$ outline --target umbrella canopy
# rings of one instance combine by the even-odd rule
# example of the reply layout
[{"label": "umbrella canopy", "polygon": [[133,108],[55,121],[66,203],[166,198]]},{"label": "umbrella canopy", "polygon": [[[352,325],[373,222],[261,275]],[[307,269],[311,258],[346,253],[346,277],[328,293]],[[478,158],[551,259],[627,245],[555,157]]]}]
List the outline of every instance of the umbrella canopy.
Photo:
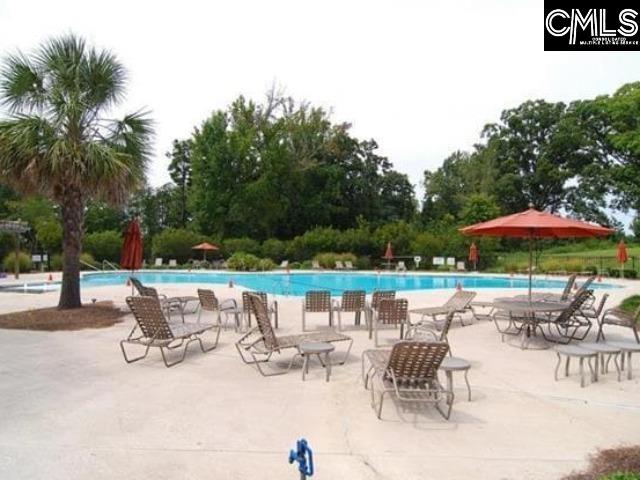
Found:
[{"label": "umbrella canopy", "polygon": [[464,235],[499,236],[521,238],[561,238],[607,236],[615,230],[594,224],[562,217],[530,208],[525,211],[465,227],[460,230]]},{"label": "umbrella canopy", "polygon": [[566,218],[529,208],[525,211],[465,227],[460,229],[461,233],[467,235],[512,237],[529,239],[529,295],[531,299],[533,258],[533,246],[532,239],[537,238],[561,238],[607,236],[615,230],[594,224]]},{"label": "umbrella canopy", "polygon": [[477,263],[479,259],[479,252],[475,242],[472,242],[469,252],[469,258],[468,256],[469,261],[475,264],[477,264]]},{"label": "umbrella canopy", "polygon": [[383,258],[390,260],[394,258],[391,242],[388,242],[385,254]]},{"label": "umbrella canopy", "polygon": [[192,247],[192,249],[196,250],[200,250],[203,251],[203,259],[206,260],[206,252],[209,251],[215,251],[220,249],[217,246],[207,242],[202,243]]},{"label": "umbrella canopy", "polygon": [[627,248],[623,240],[621,240],[617,247],[617,251],[616,258],[618,262],[618,263],[623,264],[627,262],[629,258],[628,255]]},{"label": "umbrella canopy", "polygon": [[120,264],[123,269],[132,270],[140,269],[142,264],[143,250],[143,241],[138,221],[134,218],[130,223],[124,237]]}]

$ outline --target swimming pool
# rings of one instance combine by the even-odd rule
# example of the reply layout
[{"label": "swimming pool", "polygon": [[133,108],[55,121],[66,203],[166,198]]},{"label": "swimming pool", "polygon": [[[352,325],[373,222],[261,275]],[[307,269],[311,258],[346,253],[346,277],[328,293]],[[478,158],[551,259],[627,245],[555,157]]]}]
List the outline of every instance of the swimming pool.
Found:
[{"label": "swimming pool", "polygon": [[[154,284],[171,283],[228,284],[231,279],[236,285],[253,290],[259,290],[278,295],[304,295],[306,291],[320,289],[330,290],[334,295],[339,295],[345,290],[364,290],[369,293],[376,289],[388,289],[402,291],[440,289],[453,289],[459,284],[466,289],[499,288],[528,288],[528,279],[522,277],[488,276],[469,274],[460,275],[398,274],[378,274],[370,272],[320,273],[315,272],[283,273],[187,272],[161,271],[139,271],[134,274],[144,283]],[[108,285],[124,285],[131,273],[125,272],[84,273],[81,284],[86,287],[96,287]],[[566,282],[562,280],[534,279],[533,285],[535,289],[564,288]],[[593,288],[613,287],[612,285],[594,284]]]}]

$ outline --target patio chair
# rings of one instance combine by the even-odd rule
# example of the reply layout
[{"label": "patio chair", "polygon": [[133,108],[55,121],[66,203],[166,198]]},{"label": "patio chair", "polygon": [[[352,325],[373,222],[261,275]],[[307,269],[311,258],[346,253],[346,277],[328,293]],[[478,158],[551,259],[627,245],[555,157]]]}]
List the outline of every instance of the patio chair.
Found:
[{"label": "patio chair", "polygon": [[406,272],[407,270],[405,263],[405,262],[400,260],[399,262],[398,260],[396,267],[396,271]]},{"label": "patio chair", "polygon": [[[434,405],[438,411],[445,419],[449,419],[454,397],[453,391],[444,387],[438,380],[438,370],[449,349],[447,343],[439,342],[400,341],[389,350],[378,349],[374,350],[365,350],[362,355],[362,371],[365,388],[371,387],[371,405],[380,420],[385,394],[393,394],[400,402],[414,402]],[[380,391],[379,403],[376,402],[376,383]],[[446,410],[442,409],[440,405],[441,400],[445,400]]]},{"label": "patio chair", "polygon": [[[296,358],[301,357],[300,344],[307,342],[325,342],[329,343],[348,342],[348,346],[346,352],[339,363],[341,365],[345,363],[351,349],[353,342],[351,338],[343,334],[330,330],[284,336],[277,336],[271,324],[268,313],[260,296],[250,295],[249,300],[256,319],[257,326],[252,329],[238,340],[235,345],[244,363],[256,366],[261,375],[268,376],[285,374],[290,370]],[[263,369],[262,365],[270,360],[274,353],[280,354],[287,349],[295,349],[296,352],[285,369],[268,372]]]},{"label": "patio chair", "polygon": [[345,267],[341,260],[340,262],[339,260],[337,261],[335,261],[335,270],[345,270]]},{"label": "patio chair", "polygon": [[[535,299],[539,299],[553,301],[568,301],[572,295],[572,290],[575,284],[577,277],[577,272],[569,276],[562,293],[560,294],[549,293],[535,294]],[[585,288],[589,287],[593,281],[595,277],[591,277],[586,280],[584,284]]]},{"label": "patio chair", "polygon": [[605,325],[613,325],[623,327],[631,328],[633,332],[636,342],[640,344],[640,337],[638,332],[638,328],[640,323],[640,305],[633,314],[623,310],[618,307],[616,308],[609,309],[605,311],[599,323],[599,327],[596,341],[602,340],[606,340],[603,329]]},{"label": "patio chair", "polygon": [[155,263],[153,264],[157,267],[161,267],[163,264],[163,259],[161,258],[155,258]]},{"label": "patio chair", "polygon": [[471,311],[471,303],[477,294],[475,291],[461,290],[455,292],[443,305],[435,307],[429,307],[416,309],[412,309],[409,313],[421,315],[419,323],[425,323],[425,317],[429,317],[432,319],[428,321],[437,327],[439,321],[448,315],[449,312],[453,312],[460,322],[462,326],[466,326],[461,315],[467,311]]},{"label": "patio chair", "polygon": [[396,294],[396,290],[374,290],[371,297],[371,302],[366,306],[367,324],[370,325],[371,323],[373,314],[377,309],[381,300],[386,299],[395,299]]},{"label": "patio chair", "polygon": [[129,279],[131,283],[140,296],[145,296],[157,299],[160,303],[168,318],[171,322],[171,310],[177,310],[180,312],[183,323],[184,321],[184,317],[183,304],[180,298],[176,297],[172,297],[170,298],[163,294],[159,294],[156,288],[143,285],[141,281],[134,277],[130,277]]},{"label": "patio chair", "polygon": [[173,268],[177,267],[177,260],[175,259],[170,259],[169,262],[169,267]]},{"label": "patio chair", "polygon": [[441,330],[434,329],[431,325],[419,324],[408,327],[404,338],[405,340],[422,341],[433,341],[446,342],[449,346],[449,355],[452,355],[452,350],[448,340],[448,333],[456,311],[450,311],[446,316],[443,324]]},{"label": "patio chair", "polygon": [[378,309],[374,311],[371,324],[369,326],[369,338],[371,338],[373,333],[375,346],[379,347],[378,336],[378,332],[380,328],[386,326],[395,328],[400,327],[400,334],[399,338],[403,339],[405,325],[408,321],[408,301],[405,299],[382,299],[378,305]]},{"label": "patio chair", "polygon": [[279,266],[280,269],[287,269],[289,265],[289,261],[287,260],[283,260]]},{"label": "patio chair", "polygon": [[317,260],[313,260],[312,263],[312,269],[315,270],[321,270],[321,268],[320,264]]},{"label": "patio chair", "polygon": [[[580,312],[586,302],[593,293],[588,290],[583,290],[578,293],[567,307],[556,316],[550,316],[540,317],[540,323],[548,323],[549,338],[544,334],[544,329],[540,325],[540,330],[545,340],[551,341],[562,344],[567,344],[574,340],[583,340],[587,335],[592,327],[591,320]],[[561,338],[552,338],[551,326],[555,326],[557,332]],[[582,334],[577,333],[582,329],[584,329]]]},{"label": "patio chair", "polygon": [[198,289],[197,292],[200,303],[197,321],[199,322],[203,311],[215,312],[217,314],[216,319],[217,324],[222,327],[221,316],[224,312],[225,316],[225,329],[228,324],[230,315],[233,315],[234,319],[235,331],[238,332],[241,327],[241,313],[238,308],[235,299],[228,299],[220,302],[216,296],[213,290],[205,289]]},{"label": "patio chair", "polygon": [[333,311],[331,303],[331,293],[327,290],[312,290],[306,292],[302,304],[302,330],[307,332],[306,323],[306,313],[328,313],[328,326],[333,328]]},{"label": "patio chair", "polygon": [[333,308],[334,312],[337,312],[338,320],[338,326],[339,330],[343,330],[341,317],[343,312],[353,312],[355,317],[353,322],[356,326],[360,325],[362,312],[366,315],[366,292],[363,290],[348,290],[343,292],[341,300],[335,299],[333,303]]},{"label": "patio chair", "polygon": [[251,316],[256,313],[252,311],[251,307],[250,296],[255,295],[261,299],[269,315],[269,318],[274,320],[275,328],[279,329],[278,318],[278,305],[277,301],[269,302],[268,301],[267,293],[259,291],[244,291],[242,294],[242,315],[249,327],[251,326]]},{"label": "patio chair", "polygon": [[344,263],[345,269],[350,270],[355,270],[355,268],[352,262],[353,261],[345,261]]},{"label": "patio chair", "polygon": [[[184,361],[189,344],[198,341],[201,350],[205,353],[217,347],[221,328],[217,325],[204,323],[189,323],[179,324],[169,323],[163,313],[163,309],[158,299],[146,296],[127,297],[126,301],[133,314],[136,321],[136,325],[140,330],[141,334],[134,336],[137,327],[133,328],[127,338],[119,342],[125,361],[131,363],[144,359],[148,354],[151,347],[159,348],[166,367],[171,367]],[[128,358],[124,345],[127,344],[140,345],[146,347],[143,355],[132,358]],[[216,337],[213,346],[205,348],[201,338],[201,334],[216,329]],[[172,362],[168,362],[166,350],[172,350],[180,348],[184,344],[182,355]]]},{"label": "patio chair", "polygon": [[456,271],[461,272],[466,272],[466,266],[464,261],[459,261],[457,262],[456,263]]}]

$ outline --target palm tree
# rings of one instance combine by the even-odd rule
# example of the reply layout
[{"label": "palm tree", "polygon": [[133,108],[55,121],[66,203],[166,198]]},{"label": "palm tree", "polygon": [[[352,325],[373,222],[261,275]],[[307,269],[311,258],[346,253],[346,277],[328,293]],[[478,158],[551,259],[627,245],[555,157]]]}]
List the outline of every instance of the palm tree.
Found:
[{"label": "palm tree", "polygon": [[69,35],[45,41],[33,54],[28,56],[20,52],[3,60],[0,75],[0,102],[8,112],[8,117],[0,120],[0,177],[24,193],[45,195],[58,204],[61,210],[63,234],[63,272],[59,308],[77,308],[81,306],[79,271],[82,246],[84,213],[87,200],[94,198],[114,203],[124,201],[127,194],[143,182],[150,153],[153,125],[145,113],[139,111],[117,120],[106,117],[109,110],[123,99],[126,80],[126,70],[112,53],[89,48],[83,39]]}]

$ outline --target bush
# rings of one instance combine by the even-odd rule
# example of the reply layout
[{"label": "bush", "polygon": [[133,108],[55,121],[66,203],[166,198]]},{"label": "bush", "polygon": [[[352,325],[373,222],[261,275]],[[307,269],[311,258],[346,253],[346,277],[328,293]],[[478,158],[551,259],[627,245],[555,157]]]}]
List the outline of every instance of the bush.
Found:
[{"label": "bush", "polygon": [[83,262],[80,266],[81,270],[93,270],[87,265],[91,265],[97,268],[101,265],[97,262],[96,262],[94,258],[90,253],[86,252],[82,253],[80,257],[80,261]]},{"label": "bush", "polygon": [[152,250],[154,257],[162,257],[165,264],[168,259],[176,259],[179,264],[185,264],[194,254],[192,247],[207,240],[205,236],[189,230],[183,229],[167,229],[153,237]]},{"label": "bush", "polygon": [[240,252],[236,252],[226,261],[228,269],[242,271],[264,271],[276,269],[276,264],[271,259],[265,258],[260,258],[250,253]]},{"label": "bush", "polygon": [[300,263],[300,268],[306,270],[311,270],[313,266],[311,260],[306,260]]},{"label": "bush", "polygon": [[[63,254],[55,253],[50,258],[50,266],[52,271],[61,271],[63,268]],[[94,258],[90,253],[85,252],[80,255],[80,260],[97,268],[100,268],[100,263],[96,262]],[[81,263],[80,267],[82,271],[83,270],[93,270],[86,265]]]},{"label": "bush", "polygon": [[356,259],[355,265],[358,270],[367,270],[371,269],[371,261],[370,257],[366,256],[361,256]]},{"label": "bush", "polygon": [[260,255],[261,251],[259,242],[250,238],[245,237],[243,238],[233,238],[225,239],[222,243],[222,248],[224,256],[231,256],[237,252],[244,253],[249,253],[255,256]]},{"label": "bush", "polygon": [[314,258],[319,263],[321,267],[329,269],[335,268],[335,261],[342,261],[343,263],[346,261],[350,261],[355,264],[357,261],[357,257],[352,253],[344,253],[340,254],[332,252],[318,253]]},{"label": "bush", "polygon": [[[18,258],[19,272],[27,272],[31,270],[32,266],[31,256],[24,252],[19,252]],[[3,263],[4,270],[8,272],[14,272],[15,270],[16,255],[15,252],[11,252],[4,258]]]},{"label": "bush", "polygon": [[[625,269],[623,270],[624,278],[633,279],[637,278],[637,273],[635,270]],[[613,278],[619,278],[620,276],[620,269],[610,268],[608,270],[608,276],[612,277]]]},{"label": "bush", "polygon": [[123,243],[123,237],[121,233],[117,231],[109,230],[110,231],[94,232],[96,233],[87,234],[84,239],[83,246],[84,250],[100,262],[107,260],[111,262],[118,263],[119,261]]},{"label": "bush", "polygon": [[580,472],[574,472],[567,476],[563,477],[563,480],[640,480],[640,446],[626,446],[600,450],[590,456],[588,468],[584,471]]},{"label": "bush", "polygon": [[274,238],[266,240],[262,245],[261,253],[263,257],[269,258],[277,262],[280,262],[286,258],[286,243],[283,241]]}]

